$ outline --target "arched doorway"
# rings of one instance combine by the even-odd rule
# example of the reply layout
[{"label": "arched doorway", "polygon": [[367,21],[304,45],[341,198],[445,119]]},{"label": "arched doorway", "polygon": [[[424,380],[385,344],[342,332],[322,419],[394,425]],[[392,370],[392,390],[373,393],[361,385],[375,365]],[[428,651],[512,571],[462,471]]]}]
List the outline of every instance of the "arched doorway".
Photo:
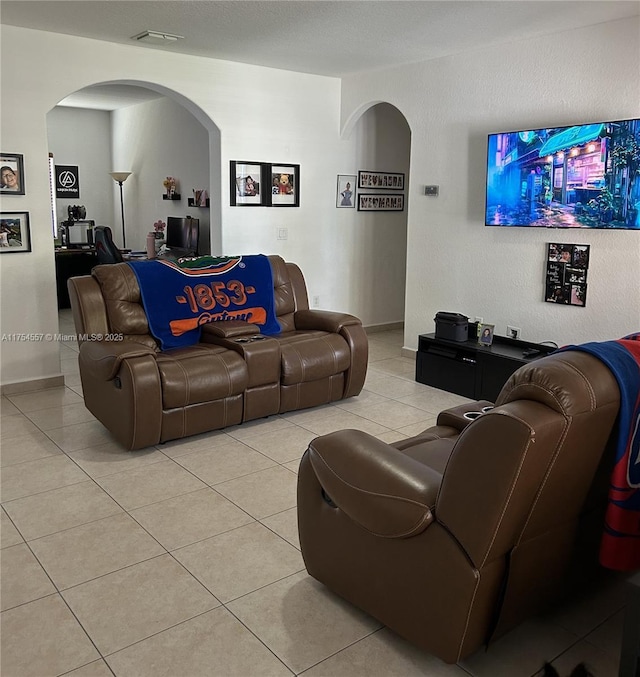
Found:
[{"label": "arched doorway", "polygon": [[404,115],[394,106],[385,102],[373,102],[356,111],[345,125],[342,136],[352,144],[358,170],[399,173],[404,175],[404,190],[378,189],[358,189],[358,196],[379,193],[387,196],[400,195],[404,198],[404,207],[402,211],[357,212],[354,234],[357,243],[356,250],[360,253],[364,274],[354,283],[359,286],[358,295],[364,302],[364,321],[367,326],[385,328],[403,326],[406,287],[407,233],[407,219],[411,137],[411,130]]},{"label": "arched doorway", "polygon": [[[86,218],[111,227],[117,245],[122,246],[123,232],[119,188],[109,174],[113,171],[133,172],[123,186],[127,249],[144,250],[147,234],[158,219],[166,221],[168,216],[192,216],[200,221],[200,253],[220,252],[221,232],[221,214],[220,191],[211,189],[220,185],[220,131],[210,118],[184,96],[152,83],[120,81],[102,83],[83,88],[62,99],[47,115],[48,146],[56,165],[77,166],[80,185],[80,197],[53,200],[58,221],[66,220],[70,204],[86,207]],[[70,274],[69,266],[65,264],[61,273],[58,253],[56,259],[60,333],[73,334],[68,301],[61,289],[66,287],[66,280],[58,279]],[[71,360],[67,349],[76,347],[71,340],[61,347],[61,367],[67,381],[74,385],[77,360]],[[168,176],[177,177],[179,200],[166,200],[162,181]],[[194,190],[207,190],[210,196],[208,208],[188,204]],[[81,274],[88,271],[72,269],[71,274]]]}]

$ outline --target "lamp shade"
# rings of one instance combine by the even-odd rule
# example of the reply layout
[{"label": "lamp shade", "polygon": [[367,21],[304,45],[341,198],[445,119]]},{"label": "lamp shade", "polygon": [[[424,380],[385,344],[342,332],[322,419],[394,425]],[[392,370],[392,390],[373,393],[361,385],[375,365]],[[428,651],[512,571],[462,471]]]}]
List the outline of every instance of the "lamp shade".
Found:
[{"label": "lamp shade", "polygon": [[123,182],[133,173],[131,172],[111,172],[110,175],[116,182]]}]

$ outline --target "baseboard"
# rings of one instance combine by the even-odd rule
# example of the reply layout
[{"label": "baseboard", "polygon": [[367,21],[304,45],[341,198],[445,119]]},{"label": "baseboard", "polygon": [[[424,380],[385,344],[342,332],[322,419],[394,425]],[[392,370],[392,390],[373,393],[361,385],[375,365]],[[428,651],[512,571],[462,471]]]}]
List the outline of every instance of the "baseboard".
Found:
[{"label": "baseboard", "polygon": [[0,387],[0,396],[20,394],[37,390],[39,390],[65,386],[64,375],[58,376],[44,378],[5,384]]},{"label": "baseboard", "polygon": [[382,332],[401,329],[404,329],[404,322],[391,322],[387,323],[365,326],[364,328],[367,334],[379,333]]},{"label": "baseboard", "polygon": [[414,349],[406,347],[402,347],[401,351],[401,355],[402,357],[411,359],[415,360],[417,355],[417,349]]}]

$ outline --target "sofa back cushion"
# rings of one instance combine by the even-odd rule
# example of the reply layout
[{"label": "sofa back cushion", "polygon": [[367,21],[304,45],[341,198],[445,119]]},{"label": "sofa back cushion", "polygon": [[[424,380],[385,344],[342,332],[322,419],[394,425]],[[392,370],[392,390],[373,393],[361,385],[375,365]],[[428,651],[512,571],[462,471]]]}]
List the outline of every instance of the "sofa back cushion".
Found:
[{"label": "sofa back cushion", "polygon": [[272,255],[268,257],[271,264],[274,284],[274,291],[275,311],[277,319],[281,326],[282,332],[295,331],[294,314],[296,308],[294,290],[285,261],[280,256]]},{"label": "sofa back cushion", "polygon": [[157,343],[150,333],[146,315],[141,300],[139,285],[134,273],[130,266],[125,263],[106,265],[99,265],[92,270],[92,274],[100,286],[106,309],[110,330],[113,334],[123,334],[126,339],[139,341],[154,348],[158,348]]},{"label": "sofa back cushion", "polygon": [[[153,347],[159,346],[150,333],[147,317],[142,304],[140,290],[135,274],[127,263],[108,265],[99,265],[93,269],[92,274],[99,284],[104,299],[111,332],[121,333],[127,338],[140,341]],[[273,276],[275,313],[283,332],[295,331],[294,314],[297,309],[296,304],[301,307],[308,307],[306,288],[302,274],[296,275],[293,280],[290,268],[293,264],[287,264],[279,255],[269,255]],[[295,266],[293,273],[299,271]]]}]

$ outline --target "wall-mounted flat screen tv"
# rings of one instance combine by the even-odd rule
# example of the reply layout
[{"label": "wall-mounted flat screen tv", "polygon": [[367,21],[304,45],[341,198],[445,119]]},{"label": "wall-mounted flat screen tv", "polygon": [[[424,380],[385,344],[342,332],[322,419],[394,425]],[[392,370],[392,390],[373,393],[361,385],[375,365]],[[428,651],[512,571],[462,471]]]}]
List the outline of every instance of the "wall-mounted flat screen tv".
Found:
[{"label": "wall-mounted flat screen tv", "polygon": [[559,228],[587,228],[640,229],[640,119],[618,121],[490,134],[488,139],[485,226],[517,226]]}]

